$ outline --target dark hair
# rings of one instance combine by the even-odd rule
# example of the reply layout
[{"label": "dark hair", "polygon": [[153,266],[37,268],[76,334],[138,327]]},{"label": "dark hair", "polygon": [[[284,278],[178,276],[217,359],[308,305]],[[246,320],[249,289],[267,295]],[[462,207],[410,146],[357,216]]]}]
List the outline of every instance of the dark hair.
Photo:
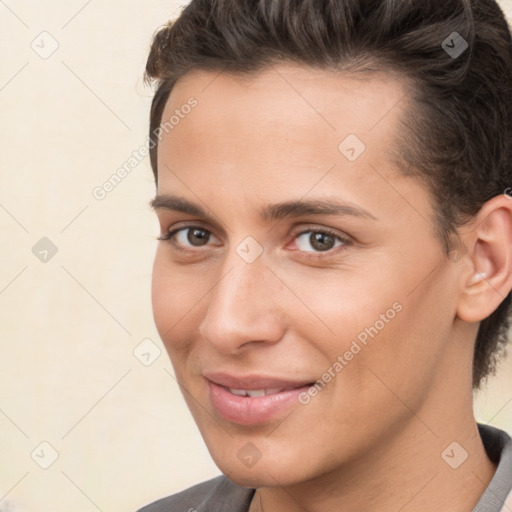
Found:
[{"label": "dark hair", "polygon": [[[190,70],[205,70],[246,74],[260,70],[282,60],[319,68],[344,70],[352,74],[376,71],[395,72],[412,83],[410,101],[401,120],[403,129],[392,153],[394,162],[403,174],[416,177],[422,181],[431,195],[435,209],[434,230],[448,257],[458,228],[475,216],[486,201],[504,192],[512,182],[512,47],[510,31],[500,6],[492,0],[192,0],[175,19],[155,33],[146,67],[145,79],[148,84],[156,79],[157,87],[150,113],[151,166],[157,183],[157,137],[155,131],[160,125],[165,104],[176,81]],[[476,341],[473,365],[473,387],[478,389],[486,377],[495,373],[497,364],[505,354],[509,324],[510,292],[494,312],[481,322]]]}]

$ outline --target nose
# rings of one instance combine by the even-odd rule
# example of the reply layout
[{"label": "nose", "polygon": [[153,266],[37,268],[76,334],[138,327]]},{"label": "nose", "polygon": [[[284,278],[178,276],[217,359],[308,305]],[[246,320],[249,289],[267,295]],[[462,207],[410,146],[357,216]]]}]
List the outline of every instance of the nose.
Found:
[{"label": "nose", "polygon": [[252,346],[276,343],[282,338],[285,330],[283,312],[279,305],[279,281],[266,265],[262,256],[252,263],[247,263],[235,253],[224,262],[222,276],[207,297],[207,311],[199,327],[199,332],[204,339],[218,350],[226,354],[235,354],[248,347]]}]

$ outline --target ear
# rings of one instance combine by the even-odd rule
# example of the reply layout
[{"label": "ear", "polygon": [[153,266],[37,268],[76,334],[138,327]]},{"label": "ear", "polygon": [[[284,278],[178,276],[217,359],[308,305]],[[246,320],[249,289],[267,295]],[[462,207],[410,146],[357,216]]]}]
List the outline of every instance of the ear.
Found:
[{"label": "ear", "polygon": [[461,266],[461,272],[459,276],[460,292],[457,308],[457,316],[465,322],[478,322],[483,320],[493,313],[510,292],[512,288],[512,197],[504,194],[495,197],[484,204],[476,217],[462,233],[463,243],[467,252],[463,259],[471,264]]}]

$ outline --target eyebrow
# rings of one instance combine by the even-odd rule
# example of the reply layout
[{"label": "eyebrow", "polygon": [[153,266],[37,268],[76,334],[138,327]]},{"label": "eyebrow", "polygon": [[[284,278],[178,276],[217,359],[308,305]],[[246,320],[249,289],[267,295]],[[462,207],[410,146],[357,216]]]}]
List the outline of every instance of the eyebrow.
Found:
[{"label": "eyebrow", "polygon": [[[378,220],[373,214],[362,208],[332,199],[318,199],[314,200],[302,200],[290,201],[267,205],[259,210],[259,216],[266,221],[272,221],[303,216],[316,215],[351,216],[374,220]],[[177,211],[188,214],[205,218],[213,221],[214,219],[200,206],[181,197],[165,194],[157,195],[150,201],[149,205],[156,211],[162,210]]]}]

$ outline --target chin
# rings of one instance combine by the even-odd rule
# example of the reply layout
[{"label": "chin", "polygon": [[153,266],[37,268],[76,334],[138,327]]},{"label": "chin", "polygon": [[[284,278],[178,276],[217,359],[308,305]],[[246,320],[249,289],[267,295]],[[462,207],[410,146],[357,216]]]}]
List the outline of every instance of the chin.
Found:
[{"label": "chin", "polygon": [[267,478],[247,472],[241,471],[234,471],[230,473],[223,473],[226,477],[234,483],[242,487],[255,489],[263,487],[269,487],[275,484],[275,480],[272,480],[267,474]]},{"label": "chin", "polygon": [[249,469],[240,469],[231,471],[223,472],[226,477],[234,483],[242,487],[251,488],[274,487],[278,485],[281,486],[286,486],[295,484],[301,481],[299,479],[295,480],[292,475],[284,471],[283,474],[287,474],[287,478],[282,477],[281,472],[275,472],[269,473],[262,466],[257,472],[255,468]]},{"label": "chin", "polygon": [[281,459],[275,459],[267,458],[264,462],[262,458],[253,467],[246,467],[237,461],[227,460],[221,456],[222,460],[218,458],[214,458],[214,462],[220,470],[229,480],[242,487],[253,488],[283,486],[289,486],[294,485],[311,478],[311,475],[306,475],[302,464],[295,462],[286,463]]}]

